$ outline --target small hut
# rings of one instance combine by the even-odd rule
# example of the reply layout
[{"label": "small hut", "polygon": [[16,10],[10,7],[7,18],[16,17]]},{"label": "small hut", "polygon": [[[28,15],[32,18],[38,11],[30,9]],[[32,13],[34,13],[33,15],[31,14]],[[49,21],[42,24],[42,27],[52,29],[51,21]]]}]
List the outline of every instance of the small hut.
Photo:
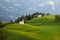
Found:
[{"label": "small hut", "polygon": [[38,15],[38,17],[42,17],[42,15]]},{"label": "small hut", "polygon": [[24,24],[24,18],[23,20],[18,23],[20,24]]}]

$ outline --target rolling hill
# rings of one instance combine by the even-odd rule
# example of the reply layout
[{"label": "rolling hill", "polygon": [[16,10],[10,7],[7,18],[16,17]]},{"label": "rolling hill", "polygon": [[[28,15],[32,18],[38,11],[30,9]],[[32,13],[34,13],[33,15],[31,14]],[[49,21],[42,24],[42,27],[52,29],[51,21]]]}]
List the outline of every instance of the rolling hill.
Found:
[{"label": "rolling hill", "polygon": [[7,26],[3,29],[5,29],[7,33],[7,38],[8,36],[7,40],[40,40],[40,35],[37,34],[40,33],[40,28],[33,26],[25,24],[26,25],[14,24],[8,24],[10,25],[5,25]]},{"label": "rolling hill", "polygon": [[[53,23],[56,21],[54,19],[56,18],[52,15],[45,16],[40,18],[35,18],[27,22],[28,24],[24,24],[25,25],[17,24],[15,23],[15,24],[8,24],[8,25],[5,25],[4,30],[6,30],[6,33],[7,33],[7,40],[60,40],[60,25],[58,24]],[[38,24],[36,24],[37,22]],[[40,22],[41,22],[41,23]],[[40,24],[39,24],[40,23]]]},{"label": "rolling hill", "polygon": [[46,25],[55,24],[55,16],[53,15],[44,15],[46,16],[34,18],[31,20],[27,22],[27,24],[36,25]]}]

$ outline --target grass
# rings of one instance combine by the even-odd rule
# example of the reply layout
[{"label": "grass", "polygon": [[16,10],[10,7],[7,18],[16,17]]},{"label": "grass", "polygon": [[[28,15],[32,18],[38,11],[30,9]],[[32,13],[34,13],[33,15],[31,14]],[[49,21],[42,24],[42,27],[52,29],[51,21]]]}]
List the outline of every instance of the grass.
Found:
[{"label": "grass", "polygon": [[[45,16],[40,18],[35,18],[29,21],[25,24],[24,25],[18,24],[11,24],[5,25],[4,30],[6,30],[7,36],[7,40],[60,40],[60,25],[56,23],[55,25],[55,16],[51,15],[47,15],[49,16]],[[28,24],[27,25],[27,23],[28,23]]]},{"label": "grass", "polygon": [[26,24],[25,25],[15,24],[8,24],[10,25],[5,25],[7,26],[3,29],[5,29],[7,33],[8,40],[40,40],[40,35],[36,34],[39,32],[40,32],[40,28]]},{"label": "grass", "polygon": [[27,24],[36,25],[34,26],[39,25],[46,25],[51,24],[55,24],[55,16],[53,15],[47,15],[43,17],[38,17],[31,20],[27,22]]},{"label": "grass", "polygon": [[47,25],[36,26],[32,26],[27,24],[23,25],[17,24],[8,24],[10,25],[5,25],[7,26],[3,29],[5,29],[7,33],[7,40],[60,40],[59,37],[60,39],[60,25],[49,25],[45,26]]}]

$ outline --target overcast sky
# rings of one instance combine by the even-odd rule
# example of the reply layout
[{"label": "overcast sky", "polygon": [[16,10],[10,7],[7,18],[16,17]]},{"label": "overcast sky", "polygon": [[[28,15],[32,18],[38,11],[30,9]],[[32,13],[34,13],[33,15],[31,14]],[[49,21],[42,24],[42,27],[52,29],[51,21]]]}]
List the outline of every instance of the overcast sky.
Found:
[{"label": "overcast sky", "polygon": [[35,12],[41,12],[55,14],[60,14],[60,0],[0,0],[0,18],[4,16],[11,17],[9,18],[14,19],[18,17],[19,16],[27,14],[31,14]]}]

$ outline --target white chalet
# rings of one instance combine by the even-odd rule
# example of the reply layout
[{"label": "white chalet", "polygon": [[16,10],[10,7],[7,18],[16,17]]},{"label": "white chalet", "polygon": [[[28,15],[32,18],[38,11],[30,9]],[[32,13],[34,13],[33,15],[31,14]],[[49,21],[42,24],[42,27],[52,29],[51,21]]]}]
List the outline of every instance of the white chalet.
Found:
[{"label": "white chalet", "polygon": [[42,15],[38,15],[38,17],[42,17]]},{"label": "white chalet", "polygon": [[20,24],[24,24],[24,18],[23,20],[18,23]]}]

